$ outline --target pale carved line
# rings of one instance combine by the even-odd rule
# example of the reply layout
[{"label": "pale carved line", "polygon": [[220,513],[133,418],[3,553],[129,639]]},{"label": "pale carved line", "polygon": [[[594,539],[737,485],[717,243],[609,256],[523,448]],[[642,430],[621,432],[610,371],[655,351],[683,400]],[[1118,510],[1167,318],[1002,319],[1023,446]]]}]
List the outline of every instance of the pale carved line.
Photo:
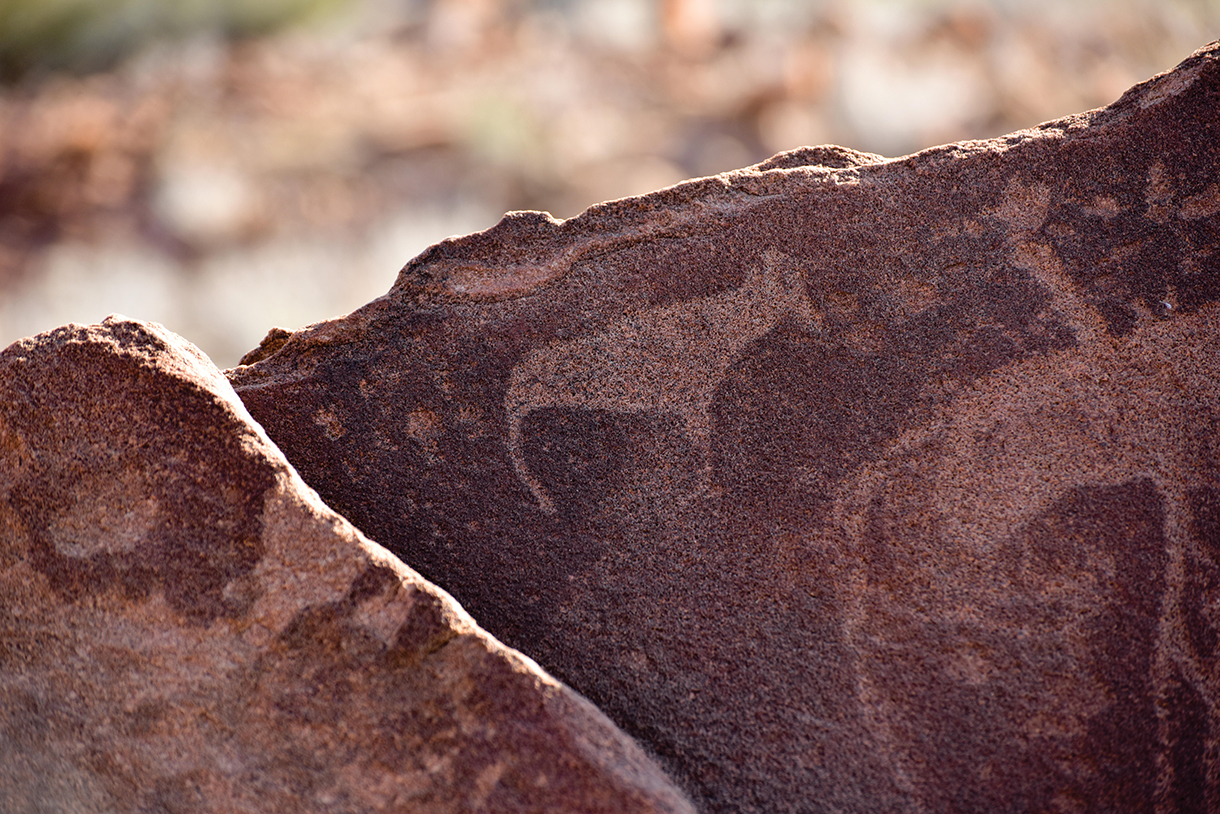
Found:
[{"label": "pale carved line", "polygon": [[751,343],[763,337],[784,320],[792,318],[806,331],[820,332],[823,316],[809,298],[800,271],[779,252],[766,252],[762,268],[752,268],[744,285],[722,294],[679,302],[668,306],[629,313],[601,331],[566,341],[557,341],[533,350],[513,370],[504,403],[508,419],[508,450],[515,472],[545,513],[555,513],[554,502],[524,461],[522,426],[527,415],[537,409],[563,407],[630,413],[664,413],[676,415],[684,422],[687,436],[702,463],[699,492],[706,488],[710,474],[711,402],[726,372]]}]

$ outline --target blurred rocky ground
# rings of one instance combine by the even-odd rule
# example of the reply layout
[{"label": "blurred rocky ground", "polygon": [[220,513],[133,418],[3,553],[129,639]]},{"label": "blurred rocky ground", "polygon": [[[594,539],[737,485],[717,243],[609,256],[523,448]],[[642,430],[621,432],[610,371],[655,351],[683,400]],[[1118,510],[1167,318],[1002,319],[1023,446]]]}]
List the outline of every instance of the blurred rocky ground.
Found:
[{"label": "blurred rocky ground", "polygon": [[42,42],[40,32],[20,26],[22,8],[46,7],[47,0],[0,0],[0,221],[0,344],[71,321],[95,322],[114,311],[161,322],[199,345],[221,367],[231,366],[275,324],[291,328],[350,311],[386,291],[404,263],[436,239],[490,227],[508,209],[540,209],[569,218],[593,203],[755,163],[782,149],[831,142],[894,157],[947,141],[993,136],[1111,102],[1131,85],[1168,68],[1220,34],[1220,0],[1114,0],[1110,2],[895,0],[382,0],[310,2],[238,27],[216,19],[143,27],[140,16],[158,3],[76,0],[97,15],[78,29],[108,36]]}]

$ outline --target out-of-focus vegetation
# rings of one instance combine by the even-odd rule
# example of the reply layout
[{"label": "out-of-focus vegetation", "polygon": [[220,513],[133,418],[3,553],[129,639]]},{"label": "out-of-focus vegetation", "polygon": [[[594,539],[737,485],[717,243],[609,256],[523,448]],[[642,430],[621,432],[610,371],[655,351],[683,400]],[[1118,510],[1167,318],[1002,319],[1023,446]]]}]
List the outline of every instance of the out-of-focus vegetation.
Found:
[{"label": "out-of-focus vegetation", "polygon": [[11,81],[32,74],[43,74],[60,69],[81,72],[105,69],[156,40],[180,38],[208,33],[224,37],[247,37],[267,34],[286,25],[319,19],[344,4],[348,0],[0,0],[0,78]]}]

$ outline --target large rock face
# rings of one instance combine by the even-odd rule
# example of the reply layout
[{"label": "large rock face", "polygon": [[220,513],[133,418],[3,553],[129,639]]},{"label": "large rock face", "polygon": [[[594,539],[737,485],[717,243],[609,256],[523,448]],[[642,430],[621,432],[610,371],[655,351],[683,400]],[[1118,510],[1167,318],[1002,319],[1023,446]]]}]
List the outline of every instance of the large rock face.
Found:
[{"label": "large rock face", "polygon": [[224,378],[198,351],[157,326],[112,318],[99,327],[71,326],[16,344],[0,355],[0,806],[6,814],[30,812],[691,812],[690,806],[636,745],[590,704],[482,631],[456,603],[324,506],[247,415]]},{"label": "large rock face", "polygon": [[488,232],[443,242],[409,263],[388,295],[345,318],[270,338],[229,376],[248,408],[327,502],[458,598],[485,627],[570,683],[656,752],[706,811],[1183,812],[1219,807],[1220,434],[1220,46],[1212,45],[1108,107],[991,141],[950,145],[896,161],[827,146],[784,154],[753,168],[594,208],[564,223],[539,213],[514,213]]}]

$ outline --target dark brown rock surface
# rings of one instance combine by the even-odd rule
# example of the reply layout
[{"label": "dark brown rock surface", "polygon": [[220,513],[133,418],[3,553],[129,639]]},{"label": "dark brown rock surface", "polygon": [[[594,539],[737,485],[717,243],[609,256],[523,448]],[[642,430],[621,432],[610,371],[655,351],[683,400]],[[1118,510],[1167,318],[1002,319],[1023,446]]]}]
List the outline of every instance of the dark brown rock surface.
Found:
[{"label": "dark brown rock surface", "polygon": [[1107,107],[990,141],[953,144],[894,161],[828,146],[786,153],[756,167],[593,208],[564,223],[540,213],[514,213],[490,231],[440,243],[409,263],[388,295],[345,318],[301,330],[256,364],[229,372],[244,403],[327,502],[457,597],[485,627],[578,689],[657,753],[707,811],[1184,812],[1220,807],[1220,666],[1216,652],[1220,610],[1220,45],[1213,44]]},{"label": "dark brown rock surface", "polygon": [[688,802],[635,744],[586,701],[480,630],[458,604],[324,506],[248,416],[222,375],[202,354],[159,326],[113,318],[96,327],[70,326],[13,344],[0,358],[0,812],[37,812],[691,812]]}]

